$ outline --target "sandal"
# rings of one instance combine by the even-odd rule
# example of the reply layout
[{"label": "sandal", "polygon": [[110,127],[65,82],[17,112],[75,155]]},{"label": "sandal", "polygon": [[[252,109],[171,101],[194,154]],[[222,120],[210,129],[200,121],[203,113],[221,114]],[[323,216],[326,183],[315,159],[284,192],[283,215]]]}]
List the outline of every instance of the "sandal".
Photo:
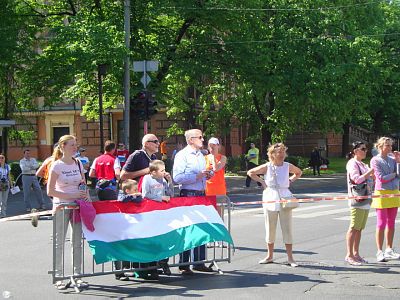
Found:
[{"label": "sandal", "polygon": [[261,260],[257,263],[262,264],[269,264],[273,263],[273,259],[271,258],[265,258]]},{"label": "sandal", "polygon": [[347,263],[353,266],[361,266],[362,264],[362,263],[350,257],[346,257],[345,260]]},{"label": "sandal", "polygon": [[295,261],[288,261],[288,265],[293,268],[295,268],[299,266]]},{"label": "sandal", "polygon": [[360,256],[355,256],[356,261],[357,261],[361,263],[368,264],[368,260],[367,262],[365,259]]}]

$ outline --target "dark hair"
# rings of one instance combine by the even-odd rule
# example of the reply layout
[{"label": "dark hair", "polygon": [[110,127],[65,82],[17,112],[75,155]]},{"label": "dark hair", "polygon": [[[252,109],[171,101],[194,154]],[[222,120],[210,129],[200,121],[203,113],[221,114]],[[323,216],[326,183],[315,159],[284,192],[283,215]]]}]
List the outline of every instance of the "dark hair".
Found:
[{"label": "dark hair", "polygon": [[346,154],[346,158],[349,160],[354,157],[354,150],[359,149],[361,145],[365,145],[367,143],[360,141],[356,141],[352,143],[352,151]]},{"label": "dark hair", "polygon": [[354,150],[358,148],[362,145],[365,145],[365,143],[361,141],[356,141],[352,143],[353,150]]},{"label": "dark hair", "polygon": [[116,146],[114,142],[110,140],[108,140],[105,142],[104,151],[106,152],[110,152],[116,148]]},{"label": "dark hair", "polygon": [[30,152],[30,150],[29,149],[25,149],[23,152],[25,155],[26,152]]}]

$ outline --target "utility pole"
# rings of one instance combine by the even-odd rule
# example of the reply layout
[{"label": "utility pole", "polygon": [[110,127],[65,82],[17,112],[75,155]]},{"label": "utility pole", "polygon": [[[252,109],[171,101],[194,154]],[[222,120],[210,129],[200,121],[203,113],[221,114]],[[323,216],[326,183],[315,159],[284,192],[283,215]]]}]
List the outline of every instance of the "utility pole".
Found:
[{"label": "utility pole", "polygon": [[130,108],[130,64],[129,60],[130,42],[130,0],[124,0],[124,18],[125,40],[125,46],[128,52],[129,53],[125,56],[124,63],[124,114],[123,118],[124,130],[124,143],[128,150],[133,151],[129,147],[130,131],[129,133],[130,115],[129,116]]}]

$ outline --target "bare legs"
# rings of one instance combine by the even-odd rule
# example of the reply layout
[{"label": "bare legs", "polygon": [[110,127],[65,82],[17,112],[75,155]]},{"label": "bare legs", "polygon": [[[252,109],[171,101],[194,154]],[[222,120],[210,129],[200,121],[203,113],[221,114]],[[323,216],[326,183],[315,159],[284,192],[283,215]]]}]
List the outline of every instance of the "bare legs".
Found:
[{"label": "bare legs", "polygon": [[359,257],[359,248],[361,237],[361,232],[362,231],[351,228],[350,227],[346,235],[347,253],[346,257],[357,261],[357,257]]}]

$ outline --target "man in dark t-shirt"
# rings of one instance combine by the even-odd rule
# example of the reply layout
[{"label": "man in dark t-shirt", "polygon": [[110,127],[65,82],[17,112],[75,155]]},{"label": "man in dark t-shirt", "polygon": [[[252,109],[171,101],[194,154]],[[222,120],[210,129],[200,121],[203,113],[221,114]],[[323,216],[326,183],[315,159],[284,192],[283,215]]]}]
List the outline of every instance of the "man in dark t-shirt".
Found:
[{"label": "man in dark t-shirt", "polygon": [[132,179],[139,181],[141,177],[149,173],[149,165],[150,161],[156,159],[155,153],[157,153],[159,148],[159,141],[154,134],[148,134],[143,137],[142,142],[142,149],[134,152],[129,156],[122,170],[121,175],[121,180]]},{"label": "man in dark t-shirt", "polygon": [[[156,159],[156,155],[154,154],[158,152],[160,142],[157,137],[153,134],[148,134],[143,137],[142,142],[142,149],[134,151],[128,158],[121,172],[120,180],[132,179],[137,180],[135,181],[140,182],[141,177],[150,173],[149,169],[149,165],[150,161]],[[159,278],[157,270],[151,270],[149,271],[145,271],[137,272],[140,278],[153,280]],[[140,267],[144,268],[148,266],[153,266],[157,264],[157,262],[152,262],[148,263],[141,263]],[[131,262],[135,268],[140,266],[137,262]],[[122,265],[124,268],[127,263],[129,266],[129,262],[123,262]]]}]

